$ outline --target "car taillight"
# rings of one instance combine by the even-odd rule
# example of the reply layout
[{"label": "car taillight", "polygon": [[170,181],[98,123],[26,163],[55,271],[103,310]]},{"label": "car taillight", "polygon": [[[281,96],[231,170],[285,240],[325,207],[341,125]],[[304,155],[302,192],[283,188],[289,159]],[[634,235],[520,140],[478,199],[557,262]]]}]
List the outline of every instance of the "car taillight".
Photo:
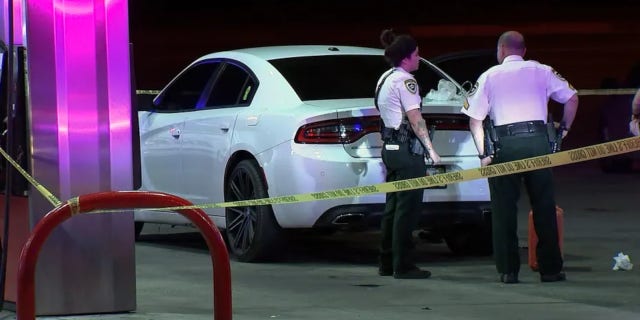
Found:
[{"label": "car taillight", "polygon": [[[380,131],[380,116],[368,116],[366,117],[339,119],[316,122],[304,125],[298,129],[294,140],[296,143],[315,144],[346,144],[354,142],[363,137],[364,135]],[[468,117],[464,115],[448,114],[424,114],[425,119],[428,127],[436,130],[469,131],[469,122]]]},{"label": "car taillight", "polygon": [[316,144],[346,144],[354,142],[361,138],[367,134],[380,132],[380,120],[379,116],[365,116],[367,117],[349,118],[321,121],[304,125],[299,128],[294,139],[295,143]]}]

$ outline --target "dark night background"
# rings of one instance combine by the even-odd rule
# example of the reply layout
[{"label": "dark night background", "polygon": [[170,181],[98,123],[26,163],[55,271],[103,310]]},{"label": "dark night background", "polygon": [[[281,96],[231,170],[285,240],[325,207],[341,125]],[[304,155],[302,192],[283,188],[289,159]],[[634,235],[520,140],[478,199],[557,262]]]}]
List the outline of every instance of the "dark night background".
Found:
[{"label": "dark night background", "polygon": [[640,87],[640,0],[614,0],[597,2],[545,0],[499,1],[462,0],[430,1],[369,1],[347,0],[301,1],[279,0],[266,1],[146,0],[131,0],[129,4],[130,28],[130,39],[134,47],[134,67],[138,89],[159,89],[174,75],[196,57],[209,52],[245,47],[288,44],[344,44],[380,47],[378,37],[382,29],[391,27],[400,32],[409,32],[419,41],[422,56],[427,58],[458,51],[494,48],[498,35],[504,31],[514,29],[524,33],[528,47],[527,58],[538,60],[553,66],[579,89],[599,88],[605,78],[611,78],[624,87]]}]

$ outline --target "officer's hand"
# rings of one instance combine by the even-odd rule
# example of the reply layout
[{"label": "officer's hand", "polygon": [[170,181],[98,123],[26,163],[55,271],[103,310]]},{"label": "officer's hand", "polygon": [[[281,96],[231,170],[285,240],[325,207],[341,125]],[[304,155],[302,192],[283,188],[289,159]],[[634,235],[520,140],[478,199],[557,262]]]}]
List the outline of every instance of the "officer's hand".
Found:
[{"label": "officer's hand", "polygon": [[629,129],[631,133],[635,136],[640,136],[640,121],[637,119],[633,119],[629,124]]},{"label": "officer's hand", "polygon": [[439,155],[434,151],[436,150],[430,149],[429,151],[429,155],[431,159],[432,160],[434,165],[440,163],[441,160]]},{"label": "officer's hand", "polygon": [[[562,127],[561,123],[557,122],[553,122],[554,126],[556,130],[556,131],[561,130],[562,130],[561,136],[562,134],[562,139],[563,139],[567,136],[568,132],[567,128],[566,127]],[[556,134],[557,136],[557,133]]]},{"label": "officer's hand", "polygon": [[492,161],[493,157],[494,156],[489,156],[480,160],[481,162],[481,167],[484,167],[490,165]]}]

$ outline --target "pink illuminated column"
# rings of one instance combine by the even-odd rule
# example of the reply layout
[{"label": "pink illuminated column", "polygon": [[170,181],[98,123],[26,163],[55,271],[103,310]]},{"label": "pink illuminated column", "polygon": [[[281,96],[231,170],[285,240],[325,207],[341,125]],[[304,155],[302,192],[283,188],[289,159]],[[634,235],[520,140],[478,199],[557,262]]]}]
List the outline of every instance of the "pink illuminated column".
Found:
[{"label": "pink illuminated column", "polygon": [[[103,191],[132,190],[131,82],[130,77],[128,26],[128,9],[126,0],[27,0],[25,11],[30,123],[31,170],[34,177],[63,202],[75,196]],[[37,315],[86,314],[135,310],[135,272],[133,242],[133,218],[131,212],[117,214],[87,215],[66,222],[54,232],[43,248],[36,272]],[[32,188],[29,198],[31,227],[52,209],[51,204]]]},{"label": "pink illuminated column", "polygon": [[[12,15],[13,22],[13,41],[12,39],[14,45],[23,45],[23,33],[22,8],[22,0],[13,0],[13,17]],[[10,26],[8,25],[9,15],[9,0],[0,0],[0,18],[2,18],[0,21],[0,38],[5,44],[9,44],[9,34]]]}]

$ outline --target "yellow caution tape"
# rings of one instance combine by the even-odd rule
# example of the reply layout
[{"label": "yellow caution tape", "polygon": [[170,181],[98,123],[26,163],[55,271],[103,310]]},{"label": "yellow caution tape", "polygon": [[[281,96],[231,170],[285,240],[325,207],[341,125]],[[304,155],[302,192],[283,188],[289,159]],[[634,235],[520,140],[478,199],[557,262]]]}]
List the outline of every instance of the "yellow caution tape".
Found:
[{"label": "yellow caution tape", "polygon": [[[632,88],[621,88],[617,89],[588,89],[578,90],[578,95],[584,96],[587,95],[630,95],[635,94],[638,89]],[[151,94],[156,95],[160,93],[160,90],[149,90],[139,89],[141,90],[136,90],[136,94]]]},{"label": "yellow caution tape", "polygon": [[593,95],[632,95],[636,93],[638,89],[630,88],[622,88],[618,89],[590,89],[578,90],[578,95],[580,96]]},{"label": "yellow caution tape", "polygon": [[456,183],[483,178],[487,178],[553,167],[627,153],[640,150],[640,136],[628,138],[541,156],[491,165],[484,167],[463,170],[410,179],[365,186],[338,189],[327,191],[267,198],[246,200],[230,202],[160,208],[149,208],[144,210],[176,210],[200,208],[243,207],[260,205],[283,204],[323,200],[348,197],[355,197],[365,195],[426,188],[446,184]]},{"label": "yellow caution tape", "polygon": [[156,95],[160,93],[160,90],[136,90],[136,94],[150,94]]},{"label": "yellow caution tape", "polygon": [[[640,150],[640,137],[628,138],[543,156],[476,168],[392,182],[312,193],[220,203],[160,208],[149,208],[145,210],[176,210],[201,208],[239,207],[304,202],[365,195],[415,189],[426,188],[435,186],[516,173],[580,162],[631,152]],[[30,175],[0,147],[0,153],[21,175],[55,207],[61,206],[62,202]],[[624,95],[635,94],[638,89],[588,89],[578,91],[578,95]],[[136,94],[158,94],[161,90],[136,90]],[[75,211],[78,207],[77,197],[67,201]],[[113,212],[113,210],[105,210],[93,212]]]},{"label": "yellow caution tape", "polygon": [[30,183],[55,207],[57,207],[63,203],[50,192],[46,188],[40,184],[30,175],[16,162],[0,147],[0,152],[5,159]]},{"label": "yellow caution tape", "polygon": [[81,213],[80,210],[80,208],[79,197],[75,197],[73,198],[68,200],[67,203],[71,211],[71,215],[75,215]]},{"label": "yellow caution tape", "polygon": [[[231,207],[241,207],[262,205],[283,204],[314,201],[358,196],[407,190],[420,189],[447,184],[456,183],[483,178],[487,178],[570,164],[632,152],[640,150],[640,137],[627,138],[531,158],[490,165],[485,167],[475,168],[391,182],[311,193],[230,202],[157,208],[144,208],[144,210],[152,210],[173,211],[177,210]],[[0,153],[39,191],[56,207],[62,203],[27,173],[0,148]],[[66,202],[75,210],[79,206],[77,197]],[[96,210],[92,213],[122,212],[123,208],[119,210]]]},{"label": "yellow caution tape", "polygon": [[[578,90],[578,96],[592,96],[613,95],[634,95],[637,91],[637,89],[631,88],[622,88],[618,89],[586,89]],[[136,90],[136,94],[141,95],[141,94],[148,95],[156,95],[160,93],[160,90]],[[468,107],[468,103],[465,98],[464,103],[466,108]]]}]

